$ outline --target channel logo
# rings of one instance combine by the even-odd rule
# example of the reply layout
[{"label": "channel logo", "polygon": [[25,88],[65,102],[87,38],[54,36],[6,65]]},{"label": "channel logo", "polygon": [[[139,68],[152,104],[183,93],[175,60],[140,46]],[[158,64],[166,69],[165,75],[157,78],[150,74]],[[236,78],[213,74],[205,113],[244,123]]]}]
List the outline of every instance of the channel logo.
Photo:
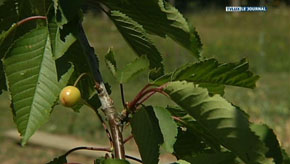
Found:
[{"label": "channel logo", "polygon": [[236,6],[226,6],[225,10],[227,11],[225,12],[265,12],[267,11],[267,7],[263,6],[258,6],[254,7],[256,6],[250,7],[251,6],[246,7]]}]

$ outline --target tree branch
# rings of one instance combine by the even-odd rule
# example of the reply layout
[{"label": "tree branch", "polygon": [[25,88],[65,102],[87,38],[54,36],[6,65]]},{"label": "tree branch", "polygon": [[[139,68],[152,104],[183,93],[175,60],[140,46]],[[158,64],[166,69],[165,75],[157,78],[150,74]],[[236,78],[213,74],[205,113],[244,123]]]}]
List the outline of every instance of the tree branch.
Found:
[{"label": "tree branch", "polygon": [[110,97],[103,82],[101,74],[99,71],[99,63],[97,58],[94,52],[94,49],[90,46],[86,36],[83,28],[81,24],[79,24],[79,28],[80,32],[79,31],[78,37],[83,49],[85,50],[86,58],[88,62],[95,81],[95,89],[97,90],[100,101],[102,106],[102,110],[106,116],[109,123],[110,128],[113,142],[114,154],[115,158],[120,159],[125,159],[125,154],[122,135],[121,130],[121,123],[119,115],[116,110],[114,106],[113,101]]}]

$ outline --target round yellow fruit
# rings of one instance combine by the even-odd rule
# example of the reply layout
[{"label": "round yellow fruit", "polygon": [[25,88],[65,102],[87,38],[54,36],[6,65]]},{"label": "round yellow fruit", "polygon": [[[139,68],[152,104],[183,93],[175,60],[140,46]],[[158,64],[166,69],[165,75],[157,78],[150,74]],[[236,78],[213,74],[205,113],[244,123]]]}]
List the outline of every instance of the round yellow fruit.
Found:
[{"label": "round yellow fruit", "polygon": [[66,86],[65,89],[64,87],[60,93],[59,100],[61,101],[62,105],[66,106],[67,107],[71,107],[75,105],[81,98],[81,95],[79,89],[73,86]]}]

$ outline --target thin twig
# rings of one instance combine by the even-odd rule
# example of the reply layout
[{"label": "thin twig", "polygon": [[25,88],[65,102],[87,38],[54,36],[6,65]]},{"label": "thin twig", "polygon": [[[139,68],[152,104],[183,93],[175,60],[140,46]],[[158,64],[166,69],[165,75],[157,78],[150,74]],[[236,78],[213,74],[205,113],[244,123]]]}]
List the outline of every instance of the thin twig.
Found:
[{"label": "thin twig", "polygon": [[74,83],[73,87],[74,85],[75,87],[83,76],[87,75],[87,73],[83,73],[80,75],[79,76]]},{"label": "thin twig", "polygon": [[92,147],[80,146],[82,147],[77,147],[70,150],[63,155],[66,156],[67,156],[75,151],[80,150],[86,150],[101,151],[108,152],[112,152],[110,148],[100,148]]},{"label": "thin twig", "polygon": [[131,135],[123,141],[123,145],[124,144],[133,138],[134,138],[133,135]]},{"label": "thin twig", "polygon": [[126,158],[136,161],[140,163],[143,163],[142,160],[139,159],[135,157],[127,155],[125,155]]},{"label": "thin twig", "polygon": [[110,143],[111,148],[113,145],[112,137],[108,128],[104,120],[98,111],[98,109],[97,109],[86,102],[84,101],[85,104],[93,110],[94,110],[103,127],[106,133]]},{"label": "thin twig", "polygon": [[127,109],[127,105],[125,99],[124,92],[123,85],[121,82],[120,86],[120,90],[121,94],[122,104],[125,109]]},{"label": "thin twig", "polygon": [[[90,147],[80,146],[82,147],[77,147],[70,150],[66,153],[65,152],[64,156],[67,156],[72,153],[79,150],[85,150],[100,151],[107,152],[111,153],[112,152],[110,148],[102,148]],[[142,160],[139,159],[135,157],[129,155],[125,155],[125,159],[126,158],[142,163]],[[71,162],[70,164],[72,164]]]}]

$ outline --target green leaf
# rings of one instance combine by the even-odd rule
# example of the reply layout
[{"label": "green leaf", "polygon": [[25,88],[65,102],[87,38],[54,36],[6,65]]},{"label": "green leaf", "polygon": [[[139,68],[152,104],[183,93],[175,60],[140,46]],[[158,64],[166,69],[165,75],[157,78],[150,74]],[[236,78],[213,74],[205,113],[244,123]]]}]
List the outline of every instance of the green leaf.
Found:
[{"label": "green leaf", "polygon": [[192,131],[188,129],[184,131],[179,128],[176,142],[174,145],[174,152],[173,154],[179,159],[184,159],[184,157],[188,156],[192,156],[197,154],[200,153],[204,152],[207,147],[207,145],[199,138],[202,136],[198,136],[191,132]]},{"label": "green leaf", "polygon": [[158,120],[159,126],[161,130],[161,134],[162,132],[165,148],[165,150],[170,153],[173,153],[173,147],[176,141],[177,133],[178,133],[177,126],[173,119],[172,118],[170,113],[164,108],[155,106],[153,109]]},{"label": "green leaf", "polygon": [[239,157],[246,163],[267,163],[267,160],[265,156],[267,149],[263,143],[259,139],[251,130],[249,126],[249,122],[247,116],[240,110],[229,103],[219,95],[212,96],[212,97],[208,95],[208,90],[198,87],[192,83],[184,82],[186,81],[181,82],[177,81],[178,82],[170,82],[165,89],[165,92],[169,95],[171,99],[181,107],[187,111],[196,121],[200,126],[206,133],[214,138],[222,145],[234,153]]},{"label": "green leaf", "polygon": [[144,56],[141,56],[132,62],[128,64],[122,69],[117,71],[116,76],[117,78],[120,83],[125,83],[127,82],[139,73],[147,69],[149,65],[148,59]]},{"label": "green leaf", "polygon": [[290,164],[290,158],[286,151],[283,149],[281,149],[283,157],[283,164]]},{"label": "green leaf", "polygon": [[195,57],[200,58],[200,52],[202,45],[199,37],[194,27],[188,23],[182,15],[178,10],[168,3],[163,0],[148,0],[144,1],[128,0],[124,1],[108,0],[101,0],[101,2],[105,4],[112,10],[117,10],[125,14],[129,17],[143,26],[145,30],[149,32],[159,36],[164,37],[168,36],[190,51]]},{"label": "green leaf", "polygon": [[153,70],[150,75],[150,79],[155,79],[163,74],[164,70],[162,62],[162,58],[160,54],[156,48],[148,37],[147,34],[141,25],[135,21],[131,18],[127,16],[123,13],[122,12],[114,10],[110,12],[110,17],[113,21],[120,32],[124,38],[136,53],[139,57],[145,55],[148,59],[150,63],[150,69]]},{"label": "green leaf", "polygon": [[15,42],[15,43],[9,50],[3,62],[10,93],[12,97],[12,105],[14,117],[14,120],[22,137],[22,144],[24,145],[37,129],[48,120],[53,107],[58,97],[61,87],[65,82],[65,78],[60,83],[58,80],[55,63],[52,56],[47,27],[41,27],[29,32]]},{"label": "green leaf", "polygon": [[62,26],[68,23],[73,20],[77,20],[81,19],[82,15],[81,14],[81,7],[84,1],[80,0],[73,0],[69,1],[63,0],[53,0],[54,5],[53,5],[56,18],[57,18],[57,23],[60,28],[62,28]]},{"label": "green leaf", "polygon": [[280,146],[279,142],[277,139],[277,138],[272,129],[270,129],[267,125],[255,124],[251,124],[250,129],[255,132],[265,144],[268,148],[268,152],[267,152],[266,156],[270,158],[274,158],[275,163],[277,164],[281,164],[283,161],[283,157]]},{"label": "green leaf", "polygon": [[73,24],[77,22],[75,22],[69,23],[65,25],[60,27],[57,23],[56,17],[54,14],[52,9],[48,17],[49,20],[48,23],[49,34],[51,39],[51,43],[52,51],[54,58],[57,59],[63,55],[65,54],[65,53],[68,49],[76,40],[75,36],[72,34],[74,25]]},{"label": "green leaf", "polygon": [[132,133],[136,142],[144,164],[157,164],[159,160],[159,148],[163,141],[162,135],[158,124],[158,120],[154,114],[152,107],[146,107],[141,109],[136,113],[134,114],[132,119],[130,121],[132,129]]},{"label": "green leaf", "polygon": [[190,163],[195,164],[229,164],[235,164],[235,157],[236,157],[233,153],[229,152],[218,152],[214,153],[202,153],[195,156],[189,157],[191,156],[189,156],[184,159]]},{"label": "green leaf", "polygon": [[255,88],[255,83],[260,77],[256,75],[249,71],[249,66],[248,62],[244,59],[239,62],[235,63],[220,63],[215,59],[209,59],[197,63],[193,63],[187,64],[179,68],[174,72],[166,75],[166,76],[161,77],[153,83],[157,85],[161,85],[167,82],[171,81],[184,80],[198,84],[201,87],[207,88],[210,93],[217,93],[222,95],[224,92],[224,85],[228,85],[249,88]]},{"label": "green leaf", "polygon": [[[94,102],[93,104],[96,105],[94,100],[94,95],[97,94],[95,89],[94,88],[95,84],[93,79],[92,78],[92,73],[90,72],[90,68],[85,57],[84,51],[78,40],[66,51],[66,52],[62,57],[56,60],[56,64],[58,72],[59,71],[64,71],[61,69],[66,69],[72,64],[70,64],[71,62],[74,66],[74,71],[69,81],[69,84],[72,85],[79,76],[83,73],[87,73],[87,75],[81,78],[77,85],[77,87],[80,91],[82,96],[82,99],[89,103]],[[80,105],[73,108],[76,112],[78,112],[82,105]]]},{"label": "green leaf", "polygon": [[67,163],[66,156],[62,155],[62,156],[55,158],[54,159],[54,160],[46,164],[66,164]]},{"label": "green leaf", "polygon": [[105,62],[108,68],[114,77],[116,75],[117,69],[117,64],[114,57],[115,55],[115,54],[112,49],[113,48],[109,48],[109,49],[106,55],[105,56]]}]

